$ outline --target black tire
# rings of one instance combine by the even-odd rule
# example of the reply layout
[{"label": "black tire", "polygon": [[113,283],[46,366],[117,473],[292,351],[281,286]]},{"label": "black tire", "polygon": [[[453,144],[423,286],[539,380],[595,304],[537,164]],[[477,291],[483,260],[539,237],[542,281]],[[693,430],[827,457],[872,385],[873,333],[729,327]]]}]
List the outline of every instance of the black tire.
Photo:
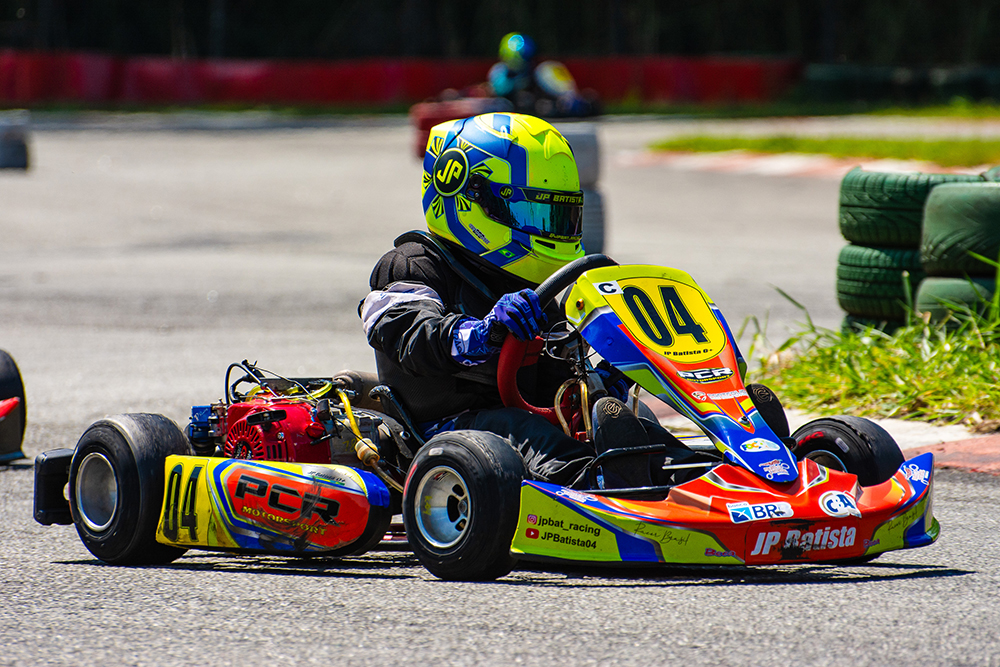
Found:
[{"label": "black tire", "polygon": [[903,455],[897,444],[885,430],[870,420],[851,416],[838,416],[814,420],[797,429],[792,436],[798,445],[792,450],[799,460],[809,458],[826,467],[856,475],[861,486],[873,486],[884,482],[892,477],[904,461]]},{"label": "black tire", "polygon": [[967,278],[929,277],[922,282],[915,297],[915,311],[922,313],[930,313],[932,321],[939,322],[947,318],[950,313],[956,310],[956,306],[965,306],[974,312],[982,314],[986,309],[995,289],[995,280],[988,278]]},{"label": "black tire", "polygon": [[18,368],[13,358],[5,350],[0,350],[0,400],[6,400],[12,398],[19,398],[19,404],[0,424],[0,463],[26,458],[21,450],[26,423],[26,405],[25,394],[22,379]]},{"label": "black tire", "polygon": [[434,575],[445,580],[476,581],[492,580],[510,573],[515,561],[509,550],[518,521],[521,483],[526,474],[522,457],[503,439],[493,433],[466,430],[442,433],[430,439],[418,452],[411,465],[404,490],[403,517],[409,544],[423,565]]},{"label": "black tire", "polygon": [[77,443],[70,466],[69,490],[71,513],[79,535],[87,549],[100,560],[115,565],[148,565],[169,563],[183,554],[186,550],[156,542],[155,534],[163,503],[164,483],[164,460],[170,454],[191,454],[186,437],[172,421],[159,414],[124,414],[106,418],[91,425]]},{"label": "black tire", "polygon": [[753,404],[765,422],[778,437],[787,439],[790,435],[790,430],[785,412],[776,394],[769,388],[762,384],[748,384],[746,388]]},{"label": "black tire", "polygon": [[995,276],[996,268],[971,256],[970,251],[996,261],[1000,252],[1000,183],[985,183],[947,184],[934,189],[926,203],[921,250],[922,261],[928,274],[938,276]]}]

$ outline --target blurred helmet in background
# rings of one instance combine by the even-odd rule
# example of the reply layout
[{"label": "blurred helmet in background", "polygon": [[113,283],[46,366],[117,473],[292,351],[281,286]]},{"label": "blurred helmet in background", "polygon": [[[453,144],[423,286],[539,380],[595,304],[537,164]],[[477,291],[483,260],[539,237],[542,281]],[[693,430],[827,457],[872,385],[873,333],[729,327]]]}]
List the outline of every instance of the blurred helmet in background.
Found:
[{"label": "blurred helmet in background", "polygon": [[529,37],[520,33],[512,32],[502,37],[499,49],[499,59],[512,70],[517,71],[527,68],[537,53],[534,41]]}]

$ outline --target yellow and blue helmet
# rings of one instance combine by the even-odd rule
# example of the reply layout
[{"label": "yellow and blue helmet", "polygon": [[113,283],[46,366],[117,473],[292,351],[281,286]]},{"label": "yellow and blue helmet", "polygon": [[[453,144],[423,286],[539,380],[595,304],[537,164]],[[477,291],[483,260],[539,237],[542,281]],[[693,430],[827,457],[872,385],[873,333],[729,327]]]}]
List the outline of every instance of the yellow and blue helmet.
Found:
[{"label": "yellow and blue helmet", "polygon": [[428,228],[431,233],[461,246],[493,265],[530,283],[539,284],[559,268],[584,255],[582,244],[583,200],[575,158],[566,139],[548,122],[531,116],[511,113],[491,113],[440,124],[432,128],[423,161],[422,201]]}]

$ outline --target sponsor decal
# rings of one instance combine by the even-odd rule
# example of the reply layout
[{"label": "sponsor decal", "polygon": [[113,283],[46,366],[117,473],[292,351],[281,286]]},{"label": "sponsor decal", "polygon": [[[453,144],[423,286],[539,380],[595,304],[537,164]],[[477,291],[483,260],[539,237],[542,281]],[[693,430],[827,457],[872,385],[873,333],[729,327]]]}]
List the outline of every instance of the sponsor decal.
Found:
[{"label": "sponsor decal", "polygon": [[744,389],[717,393],[707,393],[700,391],[695,391],[691,392],[692,397],[699,401],[704,402],[710,400],[714,401],[738,398],[748,397],[748,393]]},{"label": "sponsor decal", "polygon": [[737,524],[753,521],[772,519],[781,519],[793,517],[794,512],[790,504],[786,502],[780,502],[753,504],[745,501],[736,503],[726,503],[732,523]]},{"label": "sponsor decal", "polygon": [[528,528],[525,533],[527,538],[532,539],[538,539],[539,535],[539,530],[535,528]]},{"label": "sponsor decal", "polygon": [[601,293],[605,295],[621,294],[622,290],[617,281],[605,281],[607,282],[596,283],[595,288]]},{"label": "sponsor decal", "polygon": [[561,496],[579,503],[586,503],[590,497],[585,494],[579,492],[571,489],[563,488],[556,493],[557,496]]},{"label": "sponsor decal", "polygon": [[741,451],[753,453],[756,452],[781,451],[781,447],[779,444],[758,438],[756,438],[744,442],[740,446]]},{"label": "sponsor decal", "polygon": [[485,245],[489,246],[489,240],[484,233],[472,224],[468,224],[467,226],[470,231],[476,236],[479,241]]},{"label": "sponsor decal", "polygon": [[537,516],[533,514],[529,514],[527,517],[527,521],[528,523],[533,525],[537,523]]},{"label": "sponsor decal", "polygon": [[707,557],[737,557],[736,551],[719,551],[715,549],[711,548],[706,548],[704,554]]},{"label": "sponsor decal", "polygon": [[823,512],[832,517],[840,518],[850,516],[861,517],[861,514],[853,497],[844,492],[838,491],[828,491],[821,496],[819,503]]},{"label": "sponsor decal", "polygon": [[781,476],[787,474],[790,466],[785,462],[778,459],[774,459],[765,463],[761,464],[761,468],[764,472],[768,480],[772,480],[776,475]]},{"label": "sponsor decal", "polygon": [[500,189],[499,194],[503,199],[509,199],[514,193],[513,189],[510,185],[505,185]]},{"label": "sponsor decal", "polygon": [[880,539],[876,539],[872,540],[868,539],[863,540],[863,545],[866,549],[880,544]]},{"label": "sponsor decal", "polygon": [[930,475],[929,471],[925,470],[914,464],[908,464],[903,470],[904,475],[909,481],[924,484],[929,484]]},{"label": "sponsor decal", "polygon": [[[691,371],[678,371],[678,376],[689,381],[702,384],[717,382],[731,377],[735,372],[731,369],[722,367],[720,368],[708,368]],[[689,354],[700,353],[704,351],[700,350]],[[671,356],[678,356],[678,353],[671,353]]]},{"label": "sponsor decal", "polygon": [[841,527],[825,526],[813,530],[803,531],[796,529],[765,531],[758,534],[754,540],[754,547],[749,556],[768,555],[775,546],[782,551],[791,550],[805,552],[837,549],[842,548],[853,547],[856,539],[856,527],[841,526]]}]

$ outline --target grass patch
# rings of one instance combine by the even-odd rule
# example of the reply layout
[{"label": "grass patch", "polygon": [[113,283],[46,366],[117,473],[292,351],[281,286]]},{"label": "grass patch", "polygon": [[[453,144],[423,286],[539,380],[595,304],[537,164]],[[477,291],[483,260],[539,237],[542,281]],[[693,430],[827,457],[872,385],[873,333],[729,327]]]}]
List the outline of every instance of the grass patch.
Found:
[{"label": "grass patch", "polygon": [[716,152],[738,150],[761,153],[789,153],[822,154],[836,157],[913,160],[928,161],[942,166],[967,167],[1000,163],[1000,139],[967,139],[955,138],[940,140],[902,139],[880,139],[857,137],[818,138],[783,135],[760,137],[726,136],[705,136],[699,135],[678,138],[657,142],[651,145],[652,150],[694,152]]},{"label": "grass patch", "polygon": [[974,310],[954,303],[950,318],[936,324],[911,313],[908,324],[889,335],[873,328],[847,333],[816,327],[805,312],[806,325],[777,348],[768,346],[764,330],[755,319],[748,323],[757,328],[750,353],[761,365],[750,373],[750,380],[770,385],[786,406],[825,415],[846,413],[866,417],[913,419],[942,424],[963,424],[982,432],[1000,431],[1000,309],[995,297]]}]

